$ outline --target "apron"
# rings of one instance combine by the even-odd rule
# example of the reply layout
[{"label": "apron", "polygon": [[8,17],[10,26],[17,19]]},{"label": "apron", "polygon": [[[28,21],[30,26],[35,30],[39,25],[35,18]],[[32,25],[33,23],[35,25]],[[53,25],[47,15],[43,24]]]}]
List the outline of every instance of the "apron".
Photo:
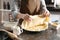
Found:
[{"label": "apron", "polygon": [[[24,14],[28,13],[30,15],[38,15],[42,14],[42,8],[40,4],[41,4],[40,1],[41,0],[21,0],[20,5],[20,12]],[[21,24],[23,20],[24,19],[20,19],[19,22],[20,26]]]},{"label": "apron", "polygon": [[30,15],[37,15],[41,14],[42,9],[40,4],[40,0],[21,0],[20,5],[20,12],[24,14],[28,13]]}]

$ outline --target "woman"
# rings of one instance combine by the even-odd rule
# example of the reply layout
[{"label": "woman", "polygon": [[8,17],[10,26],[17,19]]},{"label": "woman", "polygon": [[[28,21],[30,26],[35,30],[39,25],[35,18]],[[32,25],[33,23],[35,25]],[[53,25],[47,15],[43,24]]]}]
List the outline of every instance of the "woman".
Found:
[{"label": "woman", "polygon": [[[13,9],[12,9],[13,11],[12,11],[13,16],[15,20],[17,16],[17,19],[19,19],[21,18],[25,20],[30,21],[32,19],[29,17],[29,15],[40,15],[40,14],[43,14],[44,16],[49,16],[50,14],[46,7],[45,0],[14,0],[14,4],[13,5],[14,5]],[[18,5],[18,4],[20,4]],[[19,6],[19,5],[21,5]],[[20,1],[20,2],[19,2]]]},{"label": "woman", "polygon": [[[23,20],[30,21],[32,20],[30,17],[31,14],[32,16],[35,15],[43,15],[45,18],[45,16],[49,16],[50,14],[46,7],[45,2],[44,0],[12,0],[12,6],[11,4],[12,10],[12,14],[15,21],[17,21],[17,19],[21,19],[19,21],[19,27],[21,25]],[[18,31],[21,29],[17,30]],[[14,32],[14,31],[13,30],[13,32]],[[15,30],[15,32],[16,32],[16,31]]]},{"label": "woman", "polygon": [[[13,1],[12,8],[12,14],[14,19],[16,20],[16,17],[18,19],[22,19],[28,21],[30,21],[32,19],[28,16],[30,15],[34,16],[32,15],[38,15],[43,14],[43,16],[49,16],[50,15],[49,12],[46,7],[45,2],[44,0],[11,0]],[[12,34],[14,33],[9,32],[6,30],[1,30],[0,28],[0,31],[5,31],[8,35],[9,37],[15,40],[15,39],[17,40],[20,39],[16,36],[18,35]],[[22,22],[22,20],[20,20],[20,25]]]},{"label": "woman", "polygon": [[18,19],[20,19],[19,22],[19,27],[21,25],[23,20],[29,21],[33,20],[30,18],[30,15],[34,16],[32,15],[38,15],[49,16],[50,14],[46,7],[45,2],[44,0],[11,0],[13,1],[12,8],[12,14],[15,21]]},{"label": "woman", "polygon": [[[20,26],[22,22],[24,20],[29,21],[31,20],[30,15],[33,15],[31,16],[36,15],[41,15],[42,14],[44,16],[49,16],[50,14],[46,7],[45,2],[44,0],[12,0],[12,6],[11,4],[12,8],[12,14],[15,21],[18,19],[20,19],[19,24],[20,22]],[[7,34],[8,32],[8,34],[10,37],[11,38],[15,40],[15,39],[19,40],[18,36],[13,33],[10,32],[6,30],[0,30],[1,31],[5,31]],[[21,20],[22,18],[23,20]],[[19,30],[18,29],[18,31],[19,31]]]}]

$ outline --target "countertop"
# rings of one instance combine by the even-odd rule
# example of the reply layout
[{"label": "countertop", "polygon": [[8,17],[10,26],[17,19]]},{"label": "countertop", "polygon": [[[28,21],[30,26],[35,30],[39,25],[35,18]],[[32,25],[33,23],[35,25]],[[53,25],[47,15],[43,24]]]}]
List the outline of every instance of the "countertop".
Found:
[{"label": "countertop", "polygon": [[[21,34],[19,36],[20,40],[60,40],[60,29],[57,29],[59,30],[48,28],[50,29],[44,30],[46,31],[36,32],[29,32],[25,31]],[[52,21],[56,20],[59,20],[60,19],[60,12],[50,12],[52,13],[51,18]],[[54,17],[54,20],[53,19]],[[59,22],[60,22],[60,21],[59,21]]]},{"label": "countertop", "polygon": [[20,40],[54,40],[58,38],[56,38],[57,32],[57,30],[55,29],[50,29],[50,28],[44,31],[38,32],[31,32],[25,31],[19,36],[20,38]]},{"label": "countertop", "polygon": [[[57,36],[60,35],[60,34],[57,33],[60,32],[60,31],[57,31],[56,29],[48,28],[47,30],[44,31],[41,31],[41,32],[29,32],[29,31],[26,31],[24,30],[23,33],[19,35],[20,40],[60,40],[60,36]],[[58,35],[57,35],[58,34]]]}]

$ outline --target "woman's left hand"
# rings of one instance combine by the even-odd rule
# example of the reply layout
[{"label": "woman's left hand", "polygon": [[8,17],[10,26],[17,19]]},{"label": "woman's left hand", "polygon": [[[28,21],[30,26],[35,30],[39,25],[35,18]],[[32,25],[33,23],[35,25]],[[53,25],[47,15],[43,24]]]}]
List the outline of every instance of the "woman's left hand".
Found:
[{"label": "woman's left hand", "polygon": [[48,17],[50,16],[50,12],[49,11],[45,11],[43,14],[43,16]]}]

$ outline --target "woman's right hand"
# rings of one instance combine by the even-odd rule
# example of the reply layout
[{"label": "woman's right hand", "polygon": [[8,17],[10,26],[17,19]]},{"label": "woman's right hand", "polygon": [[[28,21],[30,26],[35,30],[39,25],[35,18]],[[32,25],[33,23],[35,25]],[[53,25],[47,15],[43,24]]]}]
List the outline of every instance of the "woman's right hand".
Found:
[{"label": "woman's right hand", "polygon": [[22,18],[27,21],[31,21],[32,20],[30,16],[28,14],[24,14],[26,15]]},{"label": "woman's right hand", "polygon": [[21,18],[26,21],[31,21],[31,19],[30,15],[26,14],[19,13],[17,16],[17,19],[20,19]]}]

